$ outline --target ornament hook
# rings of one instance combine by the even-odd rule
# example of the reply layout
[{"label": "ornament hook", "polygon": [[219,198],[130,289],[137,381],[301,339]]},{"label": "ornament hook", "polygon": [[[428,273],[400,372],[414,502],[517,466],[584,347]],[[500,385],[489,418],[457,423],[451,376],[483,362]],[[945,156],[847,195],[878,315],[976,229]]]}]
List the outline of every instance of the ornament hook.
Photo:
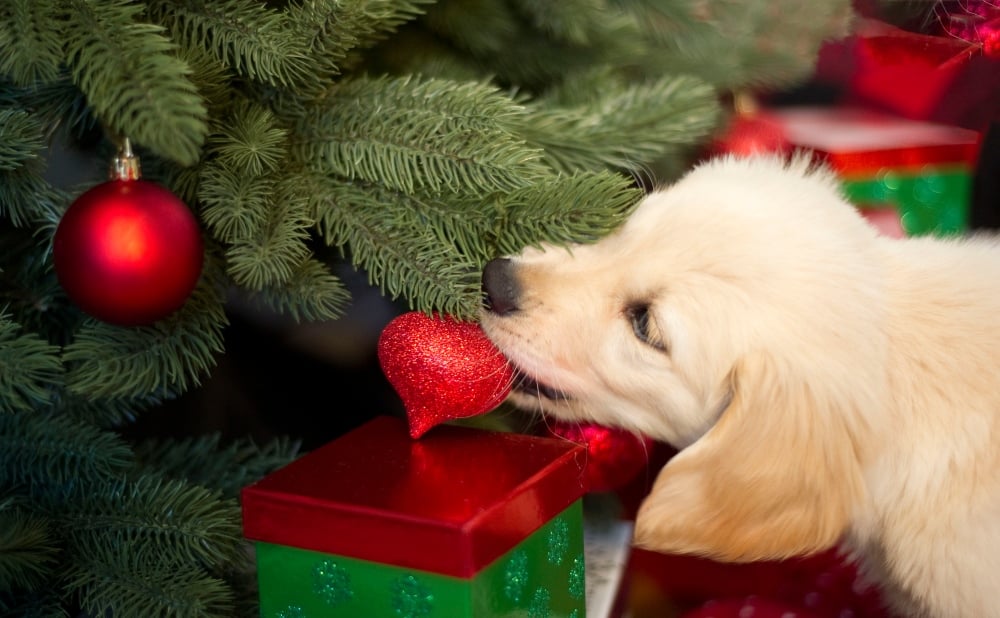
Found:
[{"label": "ornament hook", "polygon": [[112,159],[109,170],[109,176],[111,180],[138,180],[141,176],[141,170],[139,158],[133,152],[129,138],[124,137],[119,144],[117,155]]}]

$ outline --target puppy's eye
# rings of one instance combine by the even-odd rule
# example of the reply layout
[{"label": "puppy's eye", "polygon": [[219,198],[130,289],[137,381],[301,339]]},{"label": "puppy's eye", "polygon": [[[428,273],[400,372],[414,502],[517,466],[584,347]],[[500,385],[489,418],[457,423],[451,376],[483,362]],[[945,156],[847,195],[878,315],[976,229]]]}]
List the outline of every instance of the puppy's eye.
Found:
[{"label": "puppy's eye", "polygon": [[626,311],[626,315],[630,323],[634,334],[638,340],[659,350],[665,350],[666,346],[654,324],[650,312],[650,306],[646,304],[631,305]]}]

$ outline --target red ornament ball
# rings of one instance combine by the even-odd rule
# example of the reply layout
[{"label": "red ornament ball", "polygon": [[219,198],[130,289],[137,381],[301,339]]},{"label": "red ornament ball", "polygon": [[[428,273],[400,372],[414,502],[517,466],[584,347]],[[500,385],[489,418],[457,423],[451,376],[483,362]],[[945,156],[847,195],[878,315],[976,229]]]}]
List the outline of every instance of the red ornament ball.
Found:
[{"label": "red ornament ball", "polygon": [[418,438],[435,426],[451,420],[484,414],[497,407],[508,396],[514,375],[507,361],[475,323],[459,321],[449,317],[430,316],[422,312],[409,312],[396,317],[383,329],[378,342],[378,358],[384,374],[402,400],[407,414],[411,438]]},{"label": "red ornament ball", "polygon": [[585,484],[587,492],[605,492],[619,490],[630,482],[645,469],[649,462],[649,455],[654,445],[654,441],[625,430],[597,425],[549,421],[549,431],[554,435],[585,446],[588,453],[588,457],[585,469]]},{"label": "red ornament ball", "polygon": [[764,154],[785,153],[790,149],[790,144],[782,126],[775,120],[763,114],[735,114],[721,134],[714,139],[709,146],[710,154],[714,155],[729,154],[742,157]]},{"label": "red ornament ball", "polygon": [[203,265],[203,245],[198,223],[186,204],[163,186],[144,180],[113,180],[95,186],[78,197],[69,207],[59,223],[53,242],[54,268],[60,283],[71,300],[87,313],[105,322],[125,326],[145,325],[167,317],[183,305],[196,285]]}]

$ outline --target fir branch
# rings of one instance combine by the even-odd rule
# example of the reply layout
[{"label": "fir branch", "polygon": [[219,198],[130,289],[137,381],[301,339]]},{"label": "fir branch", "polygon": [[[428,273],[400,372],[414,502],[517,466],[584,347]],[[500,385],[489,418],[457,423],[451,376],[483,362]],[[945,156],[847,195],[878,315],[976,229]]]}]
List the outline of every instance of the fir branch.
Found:
[{"label": "fir branch", "polygon": [[63,391],[51,409],[54,414],[65,415],[85,423],[108,429],[121,427],[135,422],[138,418],[140,411],[162,402],[162,399],[154,397],[146,400],[104,399],[92,399]]},{"label": "fir branch", "polygon": [[215,364],[215,356],[223,351],[222,329],[227,323],[222,297],[212,286],[200,284],[183,308],[169,318],[146,327],[123,328],[90,319],[76,334],[76,338],[64,348],[63,359],[68,368],[67,385],[71,393],[92,398],[140,399],[152,396],[170,397],[200,383],[201,375]]},{"label": "fir branch", "polygon": [[54,81],[57,77],[63,57],[60,12],[60,4],[52,0],[6,0],[0,7],[0,73],[9,76],[16,85],[27,86],[40,82]]},{"label": "fir branch", "polygon": [[505,196],[503,202],[504,216],[499,219],[495,234],[498,255],[517,253],[527,246],[547,243],[561,245],[592,242],[609,233],[622,224],[642,196],[642,192],[632,186],[629,179],[619,174],[602,172],[563,176]]},{"label": "fir branch", "polygon": [[45,145],[41,124],[24,110],[0,108],[0,171],[11,171],[22,167],[26,161],[37,160]]},{"label": "fir branch", "polygon": [[297,159],[320,171],[333,172],[346,178],[376,182],[407,193],[418,190],[465,192],[480,195],[522,187],[549,173],[539,159],[539,153],[507,128],[524,109],[492,87],[479,83],[405,77],[394,79],[355,79],[344,84],[297,127],[297,146],[293,152]]},{"label": "fir branch", "polygon": [[66,68],[62,67],[61,71],[57,77],[51,81],[33,84],[26,87],[15,87],[0,80],[0,105],[20,107],[29,111],[42,126],[46,139],[50,139],[62,127],[68,135],[82,136],[97,126],[97,121],[89,107],[85,96],[74,83]]},{"label": "fir branch", "polygon": [[188,77],[191,71],[173,52],[176,47],[161,34],[161,27],[136,21],[143,7],[124,0],[71,0],[66,29],[67,60],[75,82],[86,95],[97,116],[113,130],[165,157],[183,164],[196,162],[207,131],[205,106]]},{"label": "fir branch", "polygon": [[216,156],[219,164],[246,175],[253,177],[275,172],[286,156],[285,142],[287,131],[279,125],[270,110],[262,106],[242,100],[229,114],[229,122],[209,139],[209,152]]},{"label": "fir branch", "polygon": [[236,169],[213,162],[204,167],[198,189],[198,199],[203,207],[201,217],[215,239],[228,244],[241,242],[252,238],[262,230],[268,219],[275,187],[275,179],[269,176],[257,177],[244,175]]},{"label": "fir branch", "polygon": [[718,0],[712,3],[689,7],[690,15],[681,23],[664,20],[651,20],[643,22],[647,27],[645,34],[651,43],[641,60],[652,74],[665,72],[693,74],[721,89],[733,90],[741,88],[764,90],[787,87],[807,77],[814,68],[819,48],[824,41],[841,38],[847,34],[853,14],[851,0],[833,0],[812,6],[793,0],[747,2],[740,0]]},{"label": "fir branch", "polygon": [[35,169],[36,165],[27,165],[14,171],[8,172],[0,172],[0,216],[8,219],[16,227],[20,228],[39,223],[47,223],[53,232],[69,200],[66,193],[51,186],[44,178],[40,171]]},{"label": "fir branch", "polygon": [[253,0],[153,0],[148,3],[148,9],[154,20],[167,26],[175,39],[184,47],[197,47],[209,54],[236,74],[274,86],[288,86],[305,78],[311,71],[309,51],[285,15]]},{"label": "fir branch", "polygon": [[62,509],[57,513],[67,534],[68,549],[75,557],[101,557],[114,561],[117,555],[126,554],[139,570],[200,566],[207,569],[219,568],[238,559],[242,538],[240,509],[235,499],[224,498],[217,492],[182,481],[165,480],[156,474],[143,474],[134,481],[123,481],[97,488],[89,488],[86,494],[75,495],[73,510]]},{"label": "fir branch", "polygon": [[58,596],[61,591],[57,588],[49,588],[28,593],[19,592],[12,594],[0,594],[0,614],[6,618],[70,618],[62,600]]},{"label": "fir branch", "polygon": [[332,273],[327,265],[310,258],[305,260],[295,267],[289,279],[280,285],[266,286],[256,294],[255,299],[277,313],[290,315],[296,321],[312,321],[336,319],[341,316],[350,299],[350,293],[341,280]]},{"label": "fir branch", "polygon": [[544,148],[548,159],[556,169],[568,172],[582,169],[595,171],[610,168],[634,170],[657,159],[672,147],[695,144],[706,137],[717,124],[720,115],[715,90],[693,76],[663,77],[651,83],[634,85],[609,93],[577,106],[569,107],[538,106],[525,116],[521,131],[533,145]]},{"label": "fir branch", "polygon": [[131,463],[131,450],[117,435],[69,418],[32,413],[28,414],[0,415],[0,485],[30,484],[35,492],[57,491],[84,483],[95,483],[120,475]]},{"label": "fir branch", "polygon": [[268,205],[267,218],[262,227],[252,236],[236,240],[226,251],[227,272],[237,284],[258,292],[268,287],[280,286],[289,281],[300,264],[310,256],[310,249],[307,243],[310,238],[310,230],[314,224],[306,197],[301,196],[291,180],[285,180],[277,183]]},{"label": "fir branch", "polygon": [[29,411],[50,401],[52,387],[62,382],[63,368],[59,356],[59,347],[50,344],[35,334],[27,333],[22,334],[20,325],[12,321],[4,311],[0,311],[0,414]]},{"label": "fir branch", "polygon": [[618,11],[613,11],[605,0],[563,0],[559,2],[538,2],[534,0],[512,0],[511,3],[517,11],[528,19],[533,27],[557,40],[574,45],[585,46],[601,42],[606,35],[609,20],[624,20],[626,15]]},{"label": "fir branch", "polygon": [[227,617],[233,615],[233,594],[224,581],[211,576],[196,568],[177,569],[164,567],[158,568],[144,567],[125,547],[123,552],[112,554],[108,552],[93,557],[81,556],[70,568],[66,576],[66,589],[78,598],[85,613],[92,616],[113,616],[117,618],[147,618],[151,616],[183,616],[187,618]]},{"label": "fir branch", "polygon": [[28,590],[35,590],[48,580],[59,552],[58,545],[49,530],[48,522],[39,516],[28,514],[16,508],[10,508],[9,504],[0,503],[0,594],[9,593],[15,589]]},{"label": "fir branch", "polygon": [[476,315],[479,295],[479,263],[461,254],[452,243],[442,244],[442,237],[433,230],[433,223],[423,219],[414,197],[378,186],[331,179],[316,204],[321,234],[329,244],[340,247],[349,253],[352,263],[367,274],[370,282],[391,298],[405,298],[412,308],[429,312],[435,310],[466,318]]},{"label": "fir branch", "polygon": [[158,474],[168,479],[185,480],[220,492],[227,498],[238,499],[241,489],[273,471],[288,464],[299,456],[300,442],[285,438],[279,438],[261,446],[248,439],[239,439],[222,446],[219,433],[181,439],[153,439],[138,443],[135,448],[137,464],[149,474]]},{"label": "fir branch", "polygon": [[401,25],[412,20],[423,12],[422,4],[429,4],[435,0],[357,0],[345,2],[338,0],[306,0],[289,6],[288,15],[295,25],[299,39],[306,41],[313,63],[314,83],[324,85],[341,72],[341,65],[350,51],[373,44],[395,30]]}]

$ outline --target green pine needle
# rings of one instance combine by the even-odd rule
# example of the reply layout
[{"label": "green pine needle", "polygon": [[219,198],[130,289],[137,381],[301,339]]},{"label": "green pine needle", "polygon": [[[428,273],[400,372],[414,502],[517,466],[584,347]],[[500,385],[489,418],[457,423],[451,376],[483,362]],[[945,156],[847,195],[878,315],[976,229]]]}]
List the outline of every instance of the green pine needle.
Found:
[{"label": "green pine needle", "polygon": [[24,165],[26,161],[37,160],[45,144],[40,123],[23,110],[0,108],[0,171],[9,171],[17,169]]},{"label": "green pine needle", "polygon": [[540,152],[526,146],[523,140],[508,128],[523,111],[522,107],[490,86],[473,82],[454,82],[439,79],[406,77],[395,79],[356,79],[345,83],[297,127],[296,158],[315,169],[335,173],[346,178],[382,184],[410,194],[417,190],[464,192],[481,195],[523,187],[550,173],[540,160]]},{"label": "green pine needle", "polygon": [[196,568],[177,569],[168,567],[152,568],[142,565],[129,551],[110,556],[103,554],[92,557],[81,557],[70,568],[66,576],[66,589],[79,599],[85,613],[92,616],[113,616],[117,618],[148,618],[152,616],[183,616],[187,618],[219,618],[233,616],[233,593],[225,582]]},{"label": "green pine needle", "polygon": [[17,85],[26,86],[55,80],[58,75],[63,58],[61,24],[59,3],[51,0],[6,0],[0,7],[0,74],[9,76]]},{"label": "green pine needle", "polygon": [[332,320],[340,317],[350,301],[350,293],[341,280],[332,273],[329,266],[312,258],[305,260],[295,267],[289,279],[280,285],[264,287],[254,298],[278,314],[288,315],[297,321],[309,321]]},{"label": "green pine needle", "polygon": [[124,328],[91,320],[77,332],[75,340],[64,348],[63,358],[68,368],[67,383],[69,390],[77,395],[95,399],[103,398],[132,399],[154,396],[169,396],[200,384],[201,377],[215,364],[217,355],[223,351],[222,329],[228,323],[220,294],[209,285],[200,285],[182,309],[171,317],[146,327]]},{"label": "green pine needle", "polygon": [[117,435],[66,417],[48,416],[41,413],[0,415],[0,487],[25,483],[40,495],[47,491],[57,492],[85,483],[96,483],[121,475],[131,463],[131,450]]},{"label": "green pine needle", "polygon": [[157,474],[140,476],[136,481],[123,482],[92,489],[85,495],[75,495],[75,509],[61,510],[58,515],[68,537],[70,549],[76,557],[103,557],[113,561],[118,554],[142,569],[201,566],[208,569],[217,569],[239,558],[242,540],[241,518],[239,506],[234,498],[223,498],[219,492],[182,481],[164,480]]},{"label": "green pine needle", "polygon": [[215,238],[223,243],[236,243],[248,240],[259,234],[268,220],[276,181],[270,176],[258,177],[246,176],[236,169],[213,162],[206,165],[201,173],[197,196],[203,207],[202,218]]},{"label": "green pine needle", "polygon": [[42,517],[27,514],[6,502],[0,502],[0,594],[10,592],[15,589],[30,590],[36,589],[48,580],[50,573],[56,562],[59,550],[56,542],[49,530],[49,524]]},{"label": "green pine needle", "polygon": [[12,321],[6,313],[0,311],[0,392],[4,393],[4,397],[0,399],[0,414],[29,411],[50,401],[52,387],[61,383],[63,371],[58,346],[51,345],[36,335],[32,334],[22,334],[20,325]]},{"label": "green pine needle", "polygon": [[286,155],[285,144],[286,130],[278,125],[271,111],[265,107],[247,102],[243,102],[235,107],[229,115],[230,121],[209,139],[209,151],[217,156],[219,164],[238,171],[240,175],[258,176],[276,171],[279,165]]},{"label": "green pine needle", "polygon": [[638,170],[659,158],[672,147],[695,144],[704,139],[717,125],[721,112],[715,91],[707,84],[694,77],[663,77],[650,83],[634,85],[604,93],[576,106],[558,107],[552,105],[532,107],[532,112],[524,117],[522,132],[532,144],[543,148],[554,167],[563,171],[615,169]]},{"label": "green pine needle", "polygon": [[174,53],[175,47],[162,33],[160,26],[137,21],[143,7],[126,0],[71,0],[65,29],[67,58],[75,82],[86,95],[97,116],[115,131],[164,157],[184,165],[196,162],[207,131],[205,106],[188,77],[191,71]]},{"label": "green pine needle", "polygon": [[618,174],[604,172],[564,176],[506,196],[503,201],[505,215],[497,232],[497,256],[515,253],[528,246],[546,243],[561,245],[592,242],[611,232],[623,223],[642,196],[642,192],[634,187],[628,178]]},{"label": "green pine needle", "polygon": [[292,23],[284,14],[253,0],[184,0],[180,2],[165,0],[151,0],[148,5],[151,14],[158,23],[163,23],[182,46],[200,48],[223,64],[234,73],[274,86],[286,86],[304,80],[311,70],[310,59],[305,42],[297,36]]},{"label": "green pine needle", "polygon": [[150,474],[158,474],[170,479],[185,480],[220,492],[226,497],[237,498],[244,487],[294,460],[299,454],[300,442],[285,438],[277,439],[260,446],[249,439],[239,439],[222,446],[220,434],[215,434],[179,439],[154,439],[138,443],[135,452],[138,464]]}]

